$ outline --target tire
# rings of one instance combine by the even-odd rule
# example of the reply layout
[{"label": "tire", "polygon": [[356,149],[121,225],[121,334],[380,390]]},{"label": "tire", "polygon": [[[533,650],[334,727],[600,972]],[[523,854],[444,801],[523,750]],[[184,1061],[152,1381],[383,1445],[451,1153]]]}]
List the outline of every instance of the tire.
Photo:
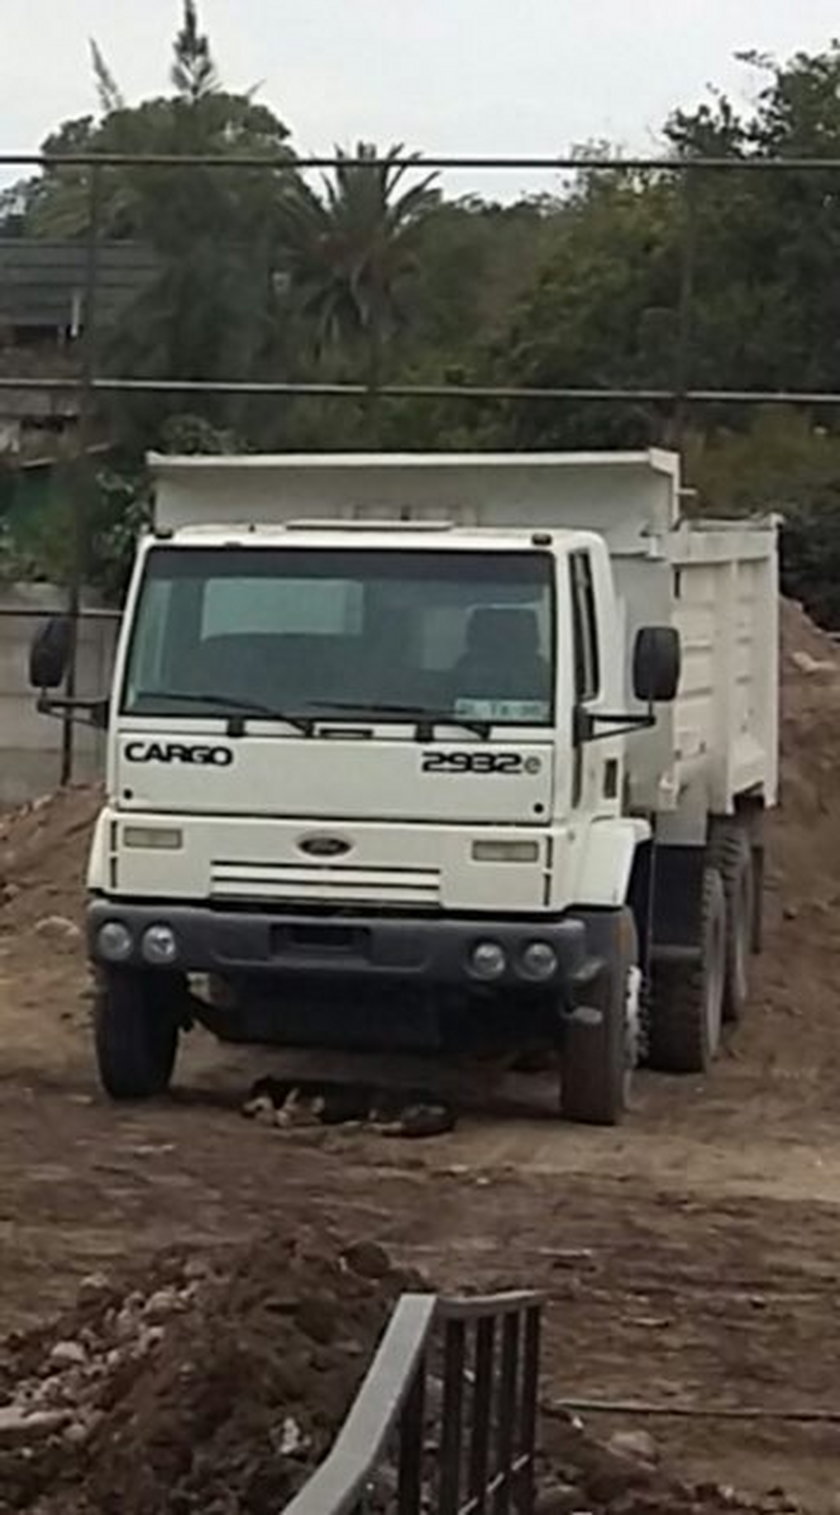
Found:
[{"label": "tire", "polygon": [[701,907],[700,956],[689,963],[665,962],[657,965],[654,973],[649,1032],[650,1065],[659,1071],[690,1074],[708,1072],[719,1049],[722,1027],[726,961],[727,915],[725,890],[721,874],[715,866],[707,866],[703,877]]},{"label": "tire", "polygon": [[110,970],[101,977],[94,1010],[95,1046],[100,1082],[105,1092],[114,1100],[143,1100],[165,1093],[170,1084],[177,1051],[179,1028],[171,982],[163,977]]},{"label": "tire", "polygon": [[711,857],[722,878],[727,905],[726,951],[726,968],[724,989],[723,1018],[725,1022],[736,1023],[741,1019],[749,998],[749,961],[752,950],[755,916],[755,881],[752,852],[745,829],[736,822],[721,826],[712,839]]},{"label": "tire", "polygon": [[637,1022],[629,1017],[630,1002],[636,1003],[638,992],[638,947],[632,911],[625,909],[615,914],[610,956],[614,966],[608,982],[604,1006],[579,1009],[567,1022],[564,1035],[561,1072],[560,1115],[566,1121],[589,1125],[614,1126],[620,1123],[628,1107],[631,1077],[637,1060]]}]

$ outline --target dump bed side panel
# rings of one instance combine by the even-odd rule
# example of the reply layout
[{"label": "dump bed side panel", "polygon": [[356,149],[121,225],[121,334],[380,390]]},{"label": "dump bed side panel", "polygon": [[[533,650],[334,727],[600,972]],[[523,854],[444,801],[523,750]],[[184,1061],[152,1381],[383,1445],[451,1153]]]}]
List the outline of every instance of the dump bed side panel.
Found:
[{"label": "dump bed side panel", "polygon": [[673,717],[675,776],[678,790],[703,786],[710,813],[731,813],[739,796],[757,794],[769,805],[775,803],[777,787],[778,594],[775,527],[686,529],[675,534],[670,550],[673,590],[672,623],[680,630],[683,652],[683,675]]}]

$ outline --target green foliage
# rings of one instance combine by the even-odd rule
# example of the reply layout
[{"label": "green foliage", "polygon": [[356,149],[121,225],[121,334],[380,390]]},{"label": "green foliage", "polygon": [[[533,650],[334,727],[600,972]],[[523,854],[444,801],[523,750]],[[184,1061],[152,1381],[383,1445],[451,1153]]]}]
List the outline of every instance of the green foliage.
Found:
[{"label": "green foliage", "polygon": [[840,627],[840,435],[817,426],[804,413],[771,408],[759,412],[747,430],[718,429],[710,434],[695,433],[688,441],[685,457],[687,480],[697,491],[700,511],[720,515],[752,515],[773,512],[782,517],[782,581],[785,592],[801,602],[817,621],[831,627]]},{"label": "green foliage", "polygon": [[[292,288],[312,337],[314,354],[331,375],[360,377],[373,393],[384,380],[397,336],[408,323],[408,310],[417,296],[418,233],[423,221],[439,203],[434,174],[406,184],[410,164],[397,162],[404,152],[402,145],[392,146],[381,159],[374,144],[360,143],[352,156],[337,148],[338,165],[334,177],[324,180],[321,194],[301,194],[289,200],[286,228],[289,235]],[[369,405],[365,430],[370,446],[377,442],[377,420]]]},{"label": "green foliage", "polygon": [[[90,217],[90,173],[57,161],[71,151],[255,157],[272,163],[263,170],[110,168],[101,177],[101,233],[150,245],[160,257],[160,276],[115,326],[98,332],[98,364],[112,373],[177,380],[354,379],[369,392],[357,401],[150,396],[114,398],[100,420],[121,449],[121,464],[100,477],[90,512],[89,568],[114,593],[122,581],[131,529],[148,505],[145,478],[137,459],[149,445],[178,450],[639,446],[674,440],[674,415],[666,404],[483,403],[380,398],[385,382],[580,387],[838,389],[837,344],[840,317],[840,178],[832,171],[657,173],[587,169],[559,195],[502,206],[474,198],[448,202],[418,156],[401,165],[402,148],[338,150],[339,169],[314,187],[299,173],[286,124],[251,94],[226,89],[194,0],[185,0],[169,75],[173,93],[129,106],[96,43],[91,48],[100,114],[64,123],[46,142],[51,168],[0,196],[0,222],[6,235],[84,237]],[[840,434],[834,414],[755,412],[731,404],[690,414],[685,463],[702,509],[721,512],[778,509],[785,515],[785,582],[834,625],[840,619]],[[743,55],[758,84],[748,110],[715,93],[695,111],[676,111],[664,128],[666,151],[683,162],[716,155],[752,163],[772,156],[840,156],[840,43],[817,55],[798,54],[786,64],[755,54]],[[27,560],[55,567],[69,537],[58,505],[40,541],[26,545]],[[683,259],[691,248],[694,314],[686,322]],[[588,150],[594,164],[607,150],[597,143]]]},{"label": "green foliage", "polygon": [[194,0],[184,0],[183,24],[175,43],[175,59],[171,73],[172,82],[179,96],[193,104],[215,92],[219,86],[218,74],[211,53],[208,37],[200,32],[196,7]]}]

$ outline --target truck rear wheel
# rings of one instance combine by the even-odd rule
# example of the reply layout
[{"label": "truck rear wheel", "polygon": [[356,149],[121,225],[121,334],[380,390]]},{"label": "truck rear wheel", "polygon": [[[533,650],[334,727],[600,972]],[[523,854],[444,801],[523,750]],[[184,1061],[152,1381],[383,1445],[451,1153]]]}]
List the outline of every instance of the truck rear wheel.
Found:
[{"label": "truck rear wheel", "polygon": [[741,1018],[749,997],[749,959],[751,954],[755,914],[755,882],[752,853],[748,836],[743,826],[735,821],[722,824],[712,840],[711,855],[723,881],[727,911],[726,936],[726,964],[723,1009],[723,1021],[736,1022]]},{"label": "truck rear wheel", "polygon": [[704,870],[700,915],[700,937],[698,957],[688,962],[667,961],[657,964],[654,973],[649,1032],[651,1066],[661,1071],[675,1073],[700,1073],[708,1071],[719,1049],[722,1026],[726,968],[727,912],[723,879],[717,867],[709,866]]},{"label": "truck rear wheel", "polygon": [[114,1100],[140,1100],[162,1094],[169,1086],[176,1058],[179,1028],[172,983],[164,976],[108,970],[100,978],[94,1013],[96,1055],[100,1081],[105,1092]]},{"label": "truck rear wheel", "polygon": [[638,999],[639,979],[637,938],[632,913],[628,908],[614,913],[610,925],[610,942],[606,950],[612,965],[603,1006],[578,1008],[565,1025],[561,1072],[560,1113],[565,1120],[576,1123],[609,1126],[619,1124],[628,1106],[631,1078],[638,1059]]}]

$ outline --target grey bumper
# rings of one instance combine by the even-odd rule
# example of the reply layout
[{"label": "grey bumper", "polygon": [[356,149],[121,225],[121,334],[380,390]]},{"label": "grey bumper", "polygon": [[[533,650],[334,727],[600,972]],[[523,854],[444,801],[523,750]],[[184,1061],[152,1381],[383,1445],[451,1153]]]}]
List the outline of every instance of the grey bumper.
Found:
[{"label": "grey bumper", "polygon": [[[587,924],[578,917],[544,920],[414,918],[371,916],[334,917],[218,910],[200,906],[151,904],[99,899],[89,905],[87,922],[89,950],[93,962],[104,963],[99,947],[99,930],[107,922],[120,922],[130,931],[133,943],[132,956],[119,966],[147,969],[142,950],[143,933],[151,926],[167,925],[175,934],[179,954],[168,970],[236,976],[267,975],[313,980],[396,980],[463,988],[482,985],[496,989],[565,989],[572,1004],[584,1002],[586,989],[604,968],[600,960],[589,955]],[[470,972],[470,951],[481,941],[493,941],[503,947],[507,962],[505,973],[488,983]],[[553,979],[536,982],[521,967],[522,952],[534,940],[551,944],[559,961]]]}]

